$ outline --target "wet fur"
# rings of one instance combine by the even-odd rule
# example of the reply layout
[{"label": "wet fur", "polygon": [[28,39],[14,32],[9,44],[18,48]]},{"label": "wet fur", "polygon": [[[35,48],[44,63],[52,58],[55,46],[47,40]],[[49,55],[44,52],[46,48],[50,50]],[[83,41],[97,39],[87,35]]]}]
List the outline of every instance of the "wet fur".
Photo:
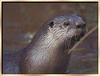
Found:
[{"label": "wet fur", "polygon": [[[69,28],[75,28],[77,32],[77,30],[76,25],[74,25],[74,22],[75,22],[74,17],[76,17],[77,20],[79,16],[70,16],[67,18],[72,18],[70,19],[74,20],[74,21],[72,24],[72,27],[68,28],[70,29],[65,29],[69,26],[62,26],[62,24],[61,24],[63,22],[64,18],[63,20],[64,17],[66,21],[68,19],[64,16],[61,16],[61,19],[60,17],[56,18],[53,20],[52,20],[40,28],[40,31],[38,31],[32,41],[23,51],[21,55],[22,56],[21,59],[20,64],[21,62],[20,67],[21,67],[20,69],[21,73],[42,73],[42,74],[46,73],[50,74],[48,73],[65,73],[65,72],[67,68],[70,57],[71,56],[67,54],[68,50],[73,47],[76,42],[84,35],[84,32],[83,31],[78,34],[74,35],[74,33],[76,33],[75,31],[72,36],[73,37],[67,37],[70,36],[70,35],[65,34],[69,32],[67,31],[71,29]],[[54,23],[48,24],[53,21],[55,20],[55,22],[60,21],[58,20],[62,20],[62,22],[60,23],[58,24]],[[68,49],[66,53],[65,50],[67,49]],[[77,23],[78,21],[76,20],[76,21]],[[83,24],[81,22],[79,23]],[[79,20],[81,21],[80,19]],[[58,26],[59,25],[59,28]]]}]

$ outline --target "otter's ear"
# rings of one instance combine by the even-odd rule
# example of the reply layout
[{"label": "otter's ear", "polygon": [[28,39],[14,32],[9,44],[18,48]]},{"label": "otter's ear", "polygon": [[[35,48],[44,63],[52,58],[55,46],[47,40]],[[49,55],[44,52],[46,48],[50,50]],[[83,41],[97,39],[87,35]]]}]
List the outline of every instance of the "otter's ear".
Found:
[{"label": "otter's ear", "polygon": [[54,25],[54,22],[53,21],[49,23],[49,25],[52,29]]}]

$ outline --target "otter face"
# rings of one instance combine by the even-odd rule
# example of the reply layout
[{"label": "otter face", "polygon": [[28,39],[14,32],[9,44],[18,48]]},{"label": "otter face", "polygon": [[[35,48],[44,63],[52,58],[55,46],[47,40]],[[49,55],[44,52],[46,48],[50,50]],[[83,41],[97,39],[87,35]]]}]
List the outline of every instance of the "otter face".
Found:
[{"label": "otter face", "polygon": [[84,35],[86,30],[85,31],[86,28],[85,23],[81,17],[76,15],[73,15],[69,16],[60,16],[55,18],[50,22],[49,22],[48,26],[49,24],[49,33],[50,31],[52,35],[53,33],[53,37],[56,38],[62,38],[60,39],[65,38],[69,39],[75,37],[76,40],[79,40],[81,36],[82,37]]}]

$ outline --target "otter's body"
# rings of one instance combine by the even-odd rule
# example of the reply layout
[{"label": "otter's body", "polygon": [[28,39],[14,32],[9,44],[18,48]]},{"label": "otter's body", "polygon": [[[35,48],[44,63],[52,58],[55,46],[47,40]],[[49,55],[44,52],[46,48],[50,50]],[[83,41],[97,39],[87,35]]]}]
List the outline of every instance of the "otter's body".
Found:
[{"label": "otter's body", "polygon": [[[63,73],[67,70],[66,69],[68,62],[69,58],[68,51],[76,42],[79,39],[83,36],[85,27],[84,24],[85,24],[81,17],[74,15],[70,15],[72,16],[60,16],[53,19],[46,24],[40,28],[40,29],[36,34],[31,43],[23,52],[25,53],[23,54],[22,52],[21,59],[21,73]],[[66,51],[64,50],[69,49]]]}]

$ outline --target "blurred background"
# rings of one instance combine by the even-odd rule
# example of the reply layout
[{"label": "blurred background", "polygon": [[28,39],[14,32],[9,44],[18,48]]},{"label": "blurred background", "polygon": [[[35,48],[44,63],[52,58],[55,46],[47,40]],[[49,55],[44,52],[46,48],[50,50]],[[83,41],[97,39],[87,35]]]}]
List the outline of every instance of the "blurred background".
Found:
[{"label": "blurred background", "polygon": [[[98,3],[92,3],[94,2],[88,3],[84,2],[84,3],[77,2],[69,3],[68,2],[64,3],[33,3],[35,2],[29,3],[16,3],[4,2],[2,3],[3,19],[3,56],[3,73],[19,73],[19,66],[18,68],[19,60],[19,52],[29,44],[34,36],[34,35],[40,27],[42,25],[46,22],[51,18],[55,16],[69,14],[77,14],[83,17],[86,22],[87,26],[87,32],[98,25]],[[75,51],[72,53],[68,68],[66,72],[67,73],[96,73],[94,74],[98,73],[98,50],[97,43],[98,41],[97,30],[92,34],[78,47],[85,48],[85,50]]]}]

